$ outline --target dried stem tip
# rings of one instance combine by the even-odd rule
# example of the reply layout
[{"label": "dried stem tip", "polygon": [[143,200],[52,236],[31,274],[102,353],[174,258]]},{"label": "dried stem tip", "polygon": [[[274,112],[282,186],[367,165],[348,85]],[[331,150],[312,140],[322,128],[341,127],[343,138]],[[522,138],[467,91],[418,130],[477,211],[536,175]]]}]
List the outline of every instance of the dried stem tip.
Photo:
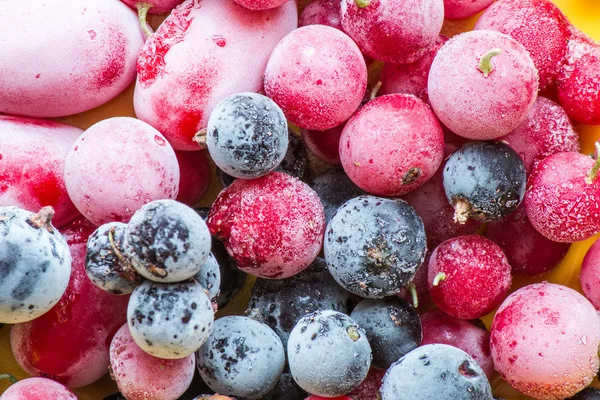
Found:
[{"label": "dried stem tip", "polygon": [[458,199],[455,204],[454,206],[455,210],[454,217],[454,222],[456,223],[457,222],[461,224],[465,224],[467,221],[469,214],[470,210],[470,206],[468,202],[467,201],[462,199]]},{"label": "dried stem tip", "polygon": [[588,174],[588,175],[585,179],[586,184],[591,184],[597,179],[599,170],[600,170],[600,142],[596,142],[595,144],[596,152],[596,158],[595,163],[593,167]]},{"label": "dried stem tip", "polygon": [[193,138],[193,141],[197,143],[200,147],[202,149],[206,149],[207,147],[207,143],[206,139],[207,133],[207,129],[205,128],[197,132]]},{"label": "dried stem tip", "polygon": [[494,69],[491,63],[492,58],[500,54],[502,50],[497,48],[496,49],[492,49],[487,52],[481,56],[478,68],[483,74],[486,79]]},{"label": "dried stem tip", "polygon": [[53,232],[53,228],[51,224],[51,221],[55,213],[54,209],[50,206],[46,206],[41,209],[38,213],[33,215],[29,217],[28,222],[31,226],[39,229],[44,228],[49,232]]}]

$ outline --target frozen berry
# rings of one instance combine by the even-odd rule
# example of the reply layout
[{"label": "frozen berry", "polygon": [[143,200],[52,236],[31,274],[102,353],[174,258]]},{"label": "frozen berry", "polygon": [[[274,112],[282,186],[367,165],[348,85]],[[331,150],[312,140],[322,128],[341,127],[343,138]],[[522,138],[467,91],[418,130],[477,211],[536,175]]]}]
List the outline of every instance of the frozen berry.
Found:
[{"label": "frozen berry", "polygon": [[[339,396],[351,391],[359,385],[367,375],[372,358],[371,349],[364,330],[357,325],[351,318],[344,314],[330,310],[314,312],[302,318],[297,324],[290,335],[287,347],[288,360],[291,374],[300,387],[310,393],[321,396],[332,397]],[[335,353],[335,357],[330,356]]]},{"label": "frozen berry", "polygon": [[148,11],[147,12],[151,14],[158,14],[167,13],[171,11],[179,4],[183,2],[183,0],[143,0],[145,1],[137,0],[120,0],[132,8],[136,9],[140,3],[145,3],[149,5]]},{"label": "frozen berry", "polygon": [[197,353],[197,363],[201,376],[210,388],[220,393],[248,399],[259,399],[273,388],[278,381],[283,371],[285,363],[285,355],[283,346],[278,336],[266,325],[242,316],[231,316],[218,319],[215,323],[213,331],[208,340]]},{"label": "frozen berry", "polygon": [[339,143],[342,132],[345,126],[345,122],[335,127],[323,131],[309,130],[301,130],[302,137],[307,148],[318,158],[328,164],[337,165],[341,164],[339,153]]},{"label": "frozen berry", "polygon": [[473,358],[463,351],[457,348],[442,344],[430,344],[418,348],[409,353],[392,366],[385,375],[381,389],[382,400],[460,399],[483,400],[488,400],[492,398],[492,393],[490,385],[482,369]]},{"label": "frozen berry", "polygon": [[343,31],[341,23],[340,10],[340,0],[316,0],[307,5],[303,10],[299,17],[299,27],[316,24],[329,26]]},{"label": "frozen berry", "polygon": [[422,265],[417,270],[410,283],[401,290],[397,295],[410,303],[415,307],[422,307],[426,310],[431,302],[428,286],[428,264],[431,253],[428,252]]},{"label": "frozen berry", "polygon": [[16,323],[30,321],[49,311],[60,299],[67,287],[71,273],[71,257],[67,243],[64,238],[50,223],[55,211],[50,207],[44,207],[36,214],[14,207],[0,207],[0,277],[0,323]]},{"label": "frozen berry", "polygon": [[435,303],[445,312],[455,317],[463,319],[474,319],[485,315],[490,312],[502,302],[511,284],[511,268],[505,256],[500,247],[490,240],[478,235],[466,235],[447,240],[438,246],[432,254],[429,262],[428,277],[430,295]]},{"label": "frozen berry", "polygon": [[551,241],[538,232],[529,221],[524,204],[517,209],[517,210],[507,217],[499,221],[490,222],[487,226],[486,236],[500,246],[504,252],[512,269],[512,275],[531,276],[546,273],[556,266],[569,250],[569,244]]},{"label": "frozen berry", "polygon": [[366,88],[367,72],[363,56],[354,42],[344,33],[336,29],[322,25],[310,25],[295,30],[281,40],[271,55],[265,71],[264,85],[265,93],[281,107],[286,117],[301,128],[313,130],[324,130],[332,128],[342,123],[350,117],[360,105]]},{"label": "frozen berry", "polygon": [[219,293],[217,297],[217,303],[219,308],[224,308],[234,296],[242,287],[246,281],[247,275],[246,273],[238,269],[236,264],[232,257],[228,253],[222,242],[213,237],[212,252],[219,265],[220,283]]},{"label": "frozen berry", "polygon": [[536,230],[550,240],[568,243],[584,240],[600,232],[600,180],[596,179],[595,162],[592,158],[576,152],[563,152],[551,155],[537,164],[530,176],[524,202],[529,220]]},{"label": "frozen berry", "polygon": [[211,157],[217,166],[226,173],[237,178],[250,179],[265,175],[276,168],[283,159],[288,147],[288,134],[287,123],[281,109],[270,99],[262,95],[254,93],[239,93],[226,98],[219,103],[212,112],[208,121],[206,136],[202,138],[207,144]]},{"label": "frozen berry", "polygon": [[445,18],[454,19],[458,19],[467,18],[472,16],[478,13],[483,10],[495,1],[493,0],[444,0],[444,10]]},{"label": "frozen berry", "polygon": [[422,221],[411,206],[401,200],[386,199],[372,196],[360,196],[346,202],[334,215],[328,225],[324,245],[324,253],[329,270],[338,283],[351,292],[363,297],[381,298],[399,293],[404,286],[409,283],[424,259],[426,250],[425,232]]},{"label": "frozen berry", "polygon": [[180,171],[180,178],[178,194],[176,200],[189,206],[193,206],[199,202],[208,189],[211,179],[211,172],[209,163],[206,155],[204,151],[175,151]]},{"label": "frozen berry", "polygon": [[117,294],[129,294],[142,282],[142,278],[129,264],[123,253],[123,241],[125,230],[127,225],[119,222],[105,224],[99,227],[89,238],[87,243],[86,262],[86,273],[90,280],[98,287],[110,293]]},{"label": "frozen berry", "polygon": [[396,64],[413,62],[423,55],[427,48],[433,44],[441,30],[444,16],[444,7],[443,0],[391,0],[387,1],[365,0],[341,0],[341,15],[343,30],[354,39],[365,54],[374,59]]},{"label": "frozen berry", "polygon": [[598,347],[600,343],[600,319],[594,307],[582,295],[571,289],[560,285],[545,283],[538,283],[521,288],[507,298],[496,313],[491,327],[491,351],[495,368],[512,387],[531,397],[550,399],[561,399],[573,395],[587,386],[599,371]]},{"label": "frozen berry", "polygon": [[281,280],[274,280],[258,279],[253,287],[252,294],[246,314],[250,317],[270,326],[281,339],[284,345],[287,345],[289,334],[300,319],[307,314],[320,310],[333,310],[349,315],[353,302],[352,295],[341,287],[337,283],[331,276],[323,259],[317,258],[307,269],[293,277]]},{"label": "frozen berry", "polygon": [[207,259],[203,264],[200,270],[196,274],[194,278],[205,290],[215,307],[217,304],[217,298],[219,294],[221,280],[220,267],[218,261],[212,253],[210,253]]},{"label": "frozen berry", "polygon": [[205,222],[192,208],[173,200],[159,200],[146,204],[133,215],[124,232],[123,247],[127,259],[140,275],[148,279],[160,282],[179,282],[190,278],[199,272],[209,255],[211,243],[211,237]]},{"label": "frozen berry", "polygon": [[262,10],[274,8],[278,7],[290,0],[235,0],[236,3],[251,10]]},{"label": "frozen berry", "polygon": [[304,390],[300,388],[294,380],[290,373],[283,373],[280,378],[276,386],[270,391],[261,398],[261,400],[304,400],[308,395]]},{"label": "frozen berry", "polygon": [[356,400],[381,400],[380,391],[382,381],[386,371],[375,368],[370,368],[367,376],[360,385],[356,388],[348,395],[351,399]]},{"label": "frozen berry", "polygon": [[307,267],[316,258],[322,245],[324,228],[324,211],[317,195],[308,185],[284,173],[275,172],[263,177],[251,180],[237,180],[219,194],[211,209],[208,220],[208,225],[211,233],[221,239],[241,270],[263,278],[285,278],[295,275]]},{"label": "frozen berry", "polygon": [[365,105],[347,122],[340,138],[340,159],[345,171],[355,184],[370,193],[382,196],[400,196],[418,187],[431,178],[440,165],[444,155],[444,139],[442,129],[435,115],[427,104],[411,95],[393,94],[376,98]]},{"label": "frozen berry", "polygon": [[568,400],[600,400],[600,389],[591,387],[588,387],[575,395],[575,396],[569,398]]},{"label": "frozen berry", "polygon": [[590,302],[598,309],[600,309],[600,241],[596,241],[590,248],[586,254],[581,264],[580,279],[581,285],[583,292]]},{"label": "frozen berry", "polygon": [[77,400],[77,396],[67,388],[59,383],[50,379],[38,377],[39,378],[29,378],[16,382],[5,391],[1,396],[2,400],[47,400],[51,399],[62,400]]},{"label": "frozen berry", "polygon": [[526,187],[526,172],[523,162],[517,153],[505,144],[497,142],[469,142],[451,155],[445,165],[443,175],[443,184],[447,199],[455,209],[455,220],[460,223],[465,223],[468,217],[479,221],[492,221],[500,219],[508,215],[515,210],[523,199]]},{"label": "frozen berry", "polygon": [[319,197],[324,207],[326,224],[328,223],[338,209],[347,201],[353,198],[366,194],[363,190],[356,186],[343,170],[337,169],[332,169],[314,179],[312,187]]},{"label": "frozen berry", "polygon": [[140,348],[151,355],[162,358],[171,359],[185,358],[197,350],[207,339],[211,332],[214,318],[211,303],[204,290],[196,281],[166,284],[147,281],[133,291],[130,299],[127,312],[128,325],[132,336]]},{"label": "frozen berry", "polygon": [[533,105],[538,93],[538,74],[530,55],[524,47],[509,36],[495,31],[481,30],[463,33],[450,39],[439,51],[432,64],[428,82],[428,92],[431,106],[443,124],[453,132],[466,138],[478,140],[489,140],[508,134],[522,122]]},{"label": "frozen berry", "polygon": [[136,344],[129,331],[126,323],[116,333],[110,345],[111,376],[116,382],[120,391],[127,400],[166,399],[178,399],[186,390],[190,384],[194,375],[195,367],[195,356],[192,354],[184,358],[174,360],[158,358],[146,353]]},{"label": "frozen berry", "polygon": [[421,324],[418,313],[411,304],[404,300],[396,297],[392,297],[382,300],[366,299],[362,301],[355,307],[350,316],[366,333],[373,354],[372,367],[387,369],[400,358],[420,345],[422,337]]}]

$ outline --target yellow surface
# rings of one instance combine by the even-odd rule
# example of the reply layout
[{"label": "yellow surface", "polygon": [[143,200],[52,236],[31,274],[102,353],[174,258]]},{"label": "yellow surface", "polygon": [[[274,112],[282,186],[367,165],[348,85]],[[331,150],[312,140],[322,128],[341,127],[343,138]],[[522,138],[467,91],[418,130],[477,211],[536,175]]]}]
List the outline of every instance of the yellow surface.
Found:
[{"label": "yellow surface", "polygon": [[[544,280],[568,286],[580,290],[579,281],[579,271],[582,258],[597,237],[582,242],[573,244],[565,258],[556,268],[544,276],[535,278],[519,278],[515,280],[511,291],[528,284]],[[596,40],[600,40],[600,0],[553,0],[573,23]],[[115,116],[135,116],[132,105],[133,85],[114,100],[94,110],[74,116],[63,118],[63,121],[84,129],[101,120]],[[10,327],[6,326],[0,330],[0,373],[10,373],[22,379],[27,376],[17,365],[10,349],[9,335]],[[116,386],[107,375],[95,384],[75,391],[81,400],[98,400],[116,391]],[[581,125],[576,128],[580,134],[583,154],[591,154],[594,150],[594,142],[600,138],[600,126],[587,126]],[[229,306],[219,312],[219,315],[239,314],[245,309],[253,282],[252,278],[246,284],[242,291],[233,299]],[[450,36],[472,28],[476,20],[476,17],[464,20],[446,21],[442,32]],[[492,381],[495,395],[507,399],[528,399],[511,388],[498,377]],[[216,196],[220,188],[217,182],[215,178],[201,204],[208,206]],[[154,27],[161,21],[162,17],[151,17],[151,22]],[[0,394],[8,387],[7,381],[0,381]],[[484,322],[489,326],[491,322],[492,314],[484,318]],[[306,4],[307,0],[300,0]]]}]

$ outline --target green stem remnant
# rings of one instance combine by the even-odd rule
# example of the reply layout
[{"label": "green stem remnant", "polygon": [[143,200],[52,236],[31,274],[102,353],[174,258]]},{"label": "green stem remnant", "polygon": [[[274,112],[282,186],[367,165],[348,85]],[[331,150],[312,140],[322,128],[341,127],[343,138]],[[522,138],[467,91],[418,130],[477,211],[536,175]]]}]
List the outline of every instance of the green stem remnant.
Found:
[{"label": "green stem remnant", "polygon": [[418,295],[417,291],[416,286],[413,282],[410,282],[407,286],[407,288],[411,295],[414,308],[416,308],[419,306]]},{"label": "green stem remnant", "polygon": [[593,167],[588,174],[588,175],[585,179],[586,184],[591,184],[597,179],[599,170],[600,170],[600,142],[596,142],[595,144],[596,152],[596,158],[595,163]]},{"label": "green stem remnant", "polygon": [[360,334],[357,329],[353,326],[349,326],[347,329],[347,333],[350,338],[354,341],[356,341],[361,338]]},{"label": "green stem remnant", "polygon": [[207,135],[207,129],[205,128],[196,133],[192,140],[197,143],[200,147],[202,149],[206,149],[207,147],[206,137]]},{"label": "green stem remnant", "polygon": [[379,91],[382,85],[382,81],[378,81],[374,86],[371,91],[370,96],[370,100],[374,100],[376,98]]},{"label": "green stem remnant", "polygon": [[371,0],[355,0],[356,5],[360,8],[364,8],[371,4]]},{"label": "green stem remnant", "polygon": [[12,375],[10,374],[0,374],[0,380],[6,379],[10,381],[12,385],[18,382],[18,379]]},{"label": "green stem remnant", "polygon": [[138,12],[138,18],[142,29],[148,38],[153,34],[152,30],[147,21],[147,14],[149,10],[154,5],[146,2],[138,2],[136,5]]},{"label": "green stem remnant", "polygon": [[491,63],[492,58],[500,54],[502,50],[497,48],[496,49],[492,49],[487,52],[483,55],[482,55],[479,63],[478,68],[483,74],[486,79],[494,69]]},{"label": "green stem remnant", "polygon": [[434,278],[433,282],[433,286],[436,287],[438,286],[440,282],[446,279],[446,274],[442,272],[439,272]]}]

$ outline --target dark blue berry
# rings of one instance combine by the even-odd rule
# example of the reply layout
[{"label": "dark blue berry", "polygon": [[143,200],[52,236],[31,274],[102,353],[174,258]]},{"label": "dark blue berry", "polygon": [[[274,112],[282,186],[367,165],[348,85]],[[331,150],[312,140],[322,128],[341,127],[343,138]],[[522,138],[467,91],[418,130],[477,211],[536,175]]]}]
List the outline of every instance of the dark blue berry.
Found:
[{"label": "dark blue berry", "polygon": [[324,207],[326,223],[328,223],[337,210],[347,201],[355,197],[366,194],[364,191],[354,184],[342,169],[333,169],[315,178],[311,186],[318,195]]},{"label": "dark blue berry", "polygon": [[600,400],[600,389],[589,387],[580,392],[574,396],[569,398],[568,400]]}]

